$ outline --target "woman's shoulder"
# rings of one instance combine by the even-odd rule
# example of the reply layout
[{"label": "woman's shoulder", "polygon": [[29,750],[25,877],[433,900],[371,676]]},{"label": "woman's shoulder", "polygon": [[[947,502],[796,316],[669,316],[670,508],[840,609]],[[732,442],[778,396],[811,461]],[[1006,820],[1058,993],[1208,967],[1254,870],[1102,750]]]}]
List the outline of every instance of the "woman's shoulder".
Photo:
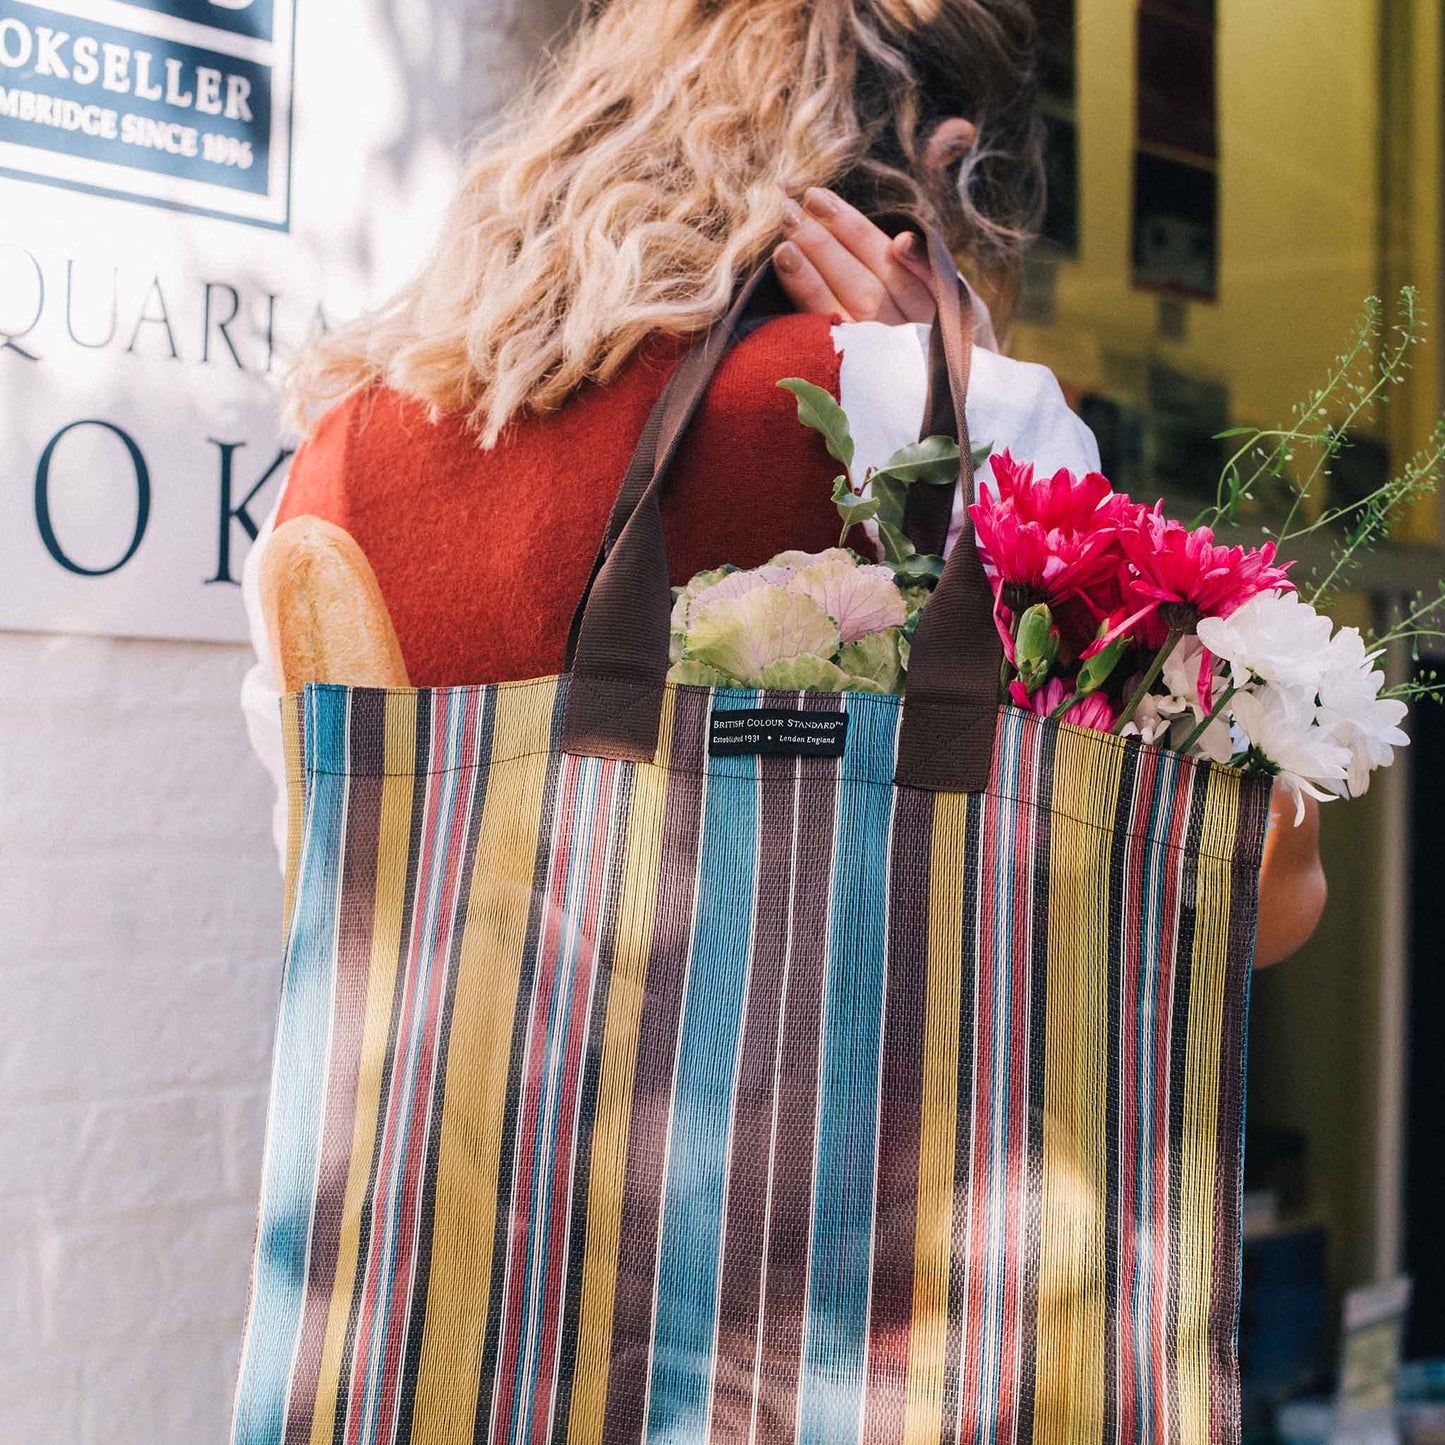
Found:
[{"label": "woman's shoulder", "polygon": [[320,516],[345,526],[344,516],[362,500],[369,482],[393,475],[398,466],[415,467],[422,452],[466,454],[475,448],[463,417],[433,414],[427,405],[379,382],[356,390],[332,404],[315,422],[294,456],[278,512],[278,522],[300,515]]},{"label": "woman's shoulder", "polygon": [[449,432],[460,432],[464,427],[464,418],[436,414],[423,402],[380,382],[353,390],[327,408],[314,423],[298,454],[311,453],[341,455],[359,444],[388,445],[393,439],[413,444],[419,437],[445,438]]},{"label": "woman's shoulder", "polygon": [[753,470],[789,471],[811,477],[816,469],[831,466],[816,434],[798,424],[798,398],[778,385],[784,379],[800,378],[839,398],[839,358],[831,342],[829,317],[791,314],[770,319],[752,330],[722,359],[692,423],[680,460],[683,475],[696,473],[698,478],[726,476],[742,464]]},{"label": "woman's shoulder", "polygon": [[791,397],[777,389],[778,380],[799,376],[837,394],[840,357],[831,335],[834,323],[831,318],[815,314],[791,313],[770,318],[750,331],[727,356],[717,371],[705,405],[711,411],[756,403],[759,393],[777,401],[779,411],[787,412],[796,405]]}]

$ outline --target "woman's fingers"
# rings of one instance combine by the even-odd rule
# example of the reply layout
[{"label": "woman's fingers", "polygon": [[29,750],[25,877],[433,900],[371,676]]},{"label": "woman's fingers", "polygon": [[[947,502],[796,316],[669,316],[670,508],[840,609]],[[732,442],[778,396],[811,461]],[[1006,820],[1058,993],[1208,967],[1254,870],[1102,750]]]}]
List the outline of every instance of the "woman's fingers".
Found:
[{"label": "woman's fingers", "polygon": [[911,256],[901,239],[891,238],[858,210],[830,191],[814,188],[806,192],[803,208],[789,202],[787,224],[789,235],[856,320],[874,319],[891,323],[931,320],[934,309],[931,293],[926,283],[927,267],[920,249]]},{"label": "woman's fingers", "polygon": [[806,255],[792,240],[782,242],[774,252],[774,265],[780,283],[795,307],[801,312],[827,316],[842,315],[846,321],[855,319],[841,302]]},{"label": "woman's fingers", "polygon": [[842,309],[852,320],[897,323],[903,319],[881,278],[850,252],[816,216],[808,214],[791,199],[785,206],[784,234],[795,245],[839,301]]},{"label": "woman's fingers", "polygon": [[810,215],[790,199],[785,205],[784,235],[839,303],[838,309],[853,321],[876,320],[892,323],[902,319],[881,280],[848,251],[816,217]]},{"label": "woman's fingers", "polygon": [[[891,246],[894,259],[919,281],[926,294],[929,307],[933,306],[931,286],[932,271],[924,249],[917,235],[912,232],[903,232],[892,239]],[[931,319],[931,309],[929,316],[921,319]]]}]

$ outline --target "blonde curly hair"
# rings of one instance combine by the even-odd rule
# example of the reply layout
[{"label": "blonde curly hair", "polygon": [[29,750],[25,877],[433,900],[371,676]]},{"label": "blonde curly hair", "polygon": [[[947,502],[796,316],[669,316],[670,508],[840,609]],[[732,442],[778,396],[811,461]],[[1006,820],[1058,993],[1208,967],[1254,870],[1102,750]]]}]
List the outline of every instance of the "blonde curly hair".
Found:
[{"label": "blonde curly hair", "polygon": [[[430,261],[414,281],[378,310],[320,340],[290,377],[297,417],[368,384],[383,382],[443,413],[465,413],[486,447],[521,413],[555,410],[585,381],[607,382],[651,335],[692,338],[725,312],[736,286],[780,238],[783,200],[811,186],[832,186],[869,214],[904,213],[939,226],[990,298],[1007,302],[1042,201],[1041,131],[1034,109],[1034,24],[1028,0],[614,0],[592,6],[574,35],[501,129],[477,144]],[[960,166],[930,174],[922,158],[928,136],[941,119],[955,114],[973,120],[980,134]]]}]

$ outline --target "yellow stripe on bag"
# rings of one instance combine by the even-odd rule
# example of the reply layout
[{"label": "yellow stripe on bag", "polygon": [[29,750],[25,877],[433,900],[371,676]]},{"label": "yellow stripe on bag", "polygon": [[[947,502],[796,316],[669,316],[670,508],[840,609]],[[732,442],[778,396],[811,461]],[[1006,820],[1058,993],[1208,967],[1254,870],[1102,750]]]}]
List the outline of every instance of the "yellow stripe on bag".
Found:
[{"label": "yellow stripe on bag", "polygon": [[[668,780],[663,767],[638,766],[633,786],[624,878],[618,905],[618,923],[607,1009],[593,1140],[586,1237],[573,1390],[568,1436],[569,1445],[600,1445],[604,1428],[628,1142],[636,1055],[651,944]],[[665,760],[671,752],[674,692],[666,692],[657,757]]]},{"label": "yellow stripe on bag", "polygon": [[961,930],[974,924],[964,916],[967,798],[959,794],[938,794],[935,801],[930,874],[929,930],[913,1306],[903,1437],[904,1445],[938,1445],[942,1430],[954,1213],[966,1203],[954,1198],[962,969]]},{"label": "yellow stripe on bag", "polygon": [[1215,775],[1208,788],[1201,835],[1187,1040],[1180,1193],[1177,1366],[1179,1387],[1179,1424],[1182,1440],[1207,1439],[1210,1433],[1210,1379],[1209,1338],[1217,1167],[1221,1039],[1230,929],[1231,855],[1238,823],[1239,780]]},{"label": "yellow stripe on bag", "polygon": [[1104,1408],[1107,1147],[1106,1124],[1108,997],[1108,918],[1100,903],[1109,897],[1110,850],[1115,836],[1097,823],[1115,816],[1124,753],[1065,727],[1059,733],[1054,765],[1050,851],[1043,1161],[1035,1416],[1035,1445],[1072,1445],[1102,1436]]},{"label": "yellow stripe on bag", "polygon": [[312,1445],[331,1445],[346,1329],[358,1262],[360,1224],[376,1132],[383,1069],[389,1032],[405,904],[408,844],[415,782],[416,697],[400,692],[386,698],[384,728],[384,760],[371,949],[351,1151],[335,1271],[311,1432]]},{"label": "yellow stripe on bag", "polygon": [[497,689],[493,744],[492,762],[458,963],[448,1049],[425,1324],[418,1370],[412,1435],[413,1445],[450,1445],[470,1439],[487,1321],[486,1295],[490,1284],[511,1042],[539,839],[555,688],[534,685]]}]

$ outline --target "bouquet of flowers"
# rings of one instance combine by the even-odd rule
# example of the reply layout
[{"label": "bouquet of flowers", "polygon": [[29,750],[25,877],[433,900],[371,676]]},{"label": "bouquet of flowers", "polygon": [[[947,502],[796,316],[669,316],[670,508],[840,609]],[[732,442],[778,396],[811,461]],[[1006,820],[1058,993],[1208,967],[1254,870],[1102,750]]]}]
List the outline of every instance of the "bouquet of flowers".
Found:
[{"label": "bouquet of flowers", "polygon": [[[1298,800],[1358,796],[1404,744],[1405,695],[1437,692],[1433,680],[1390,690],[1379,664],[1385,645],[1433,635],[1424,625],[1443,598],[1420,604],[1387,637],[1368,639],[1357,627],[1338,627],[1317,606],[1327,586],[1349,570],[1357,552],[1386,530],[1392,510],[1432,486],[1445,450],[1445,429],[1404,473],[1371,495],[1254,546],[1221,543],[1202,519],[1189,526],[1112,488],[1102,474],[1035,476],[1033,467],[985,447],[974,460],[990,467],[970,514],[995,599],[994,618],[1005,652],[999,700],[1070,725],[1108,731],[1219,763],[1272,773]],[[955,485],[960,461],[956,443],[938,436],[902,449],[883,466],[856,477],[848,419],[830,395],[802,380],[780,382],[797,397],[800,422],[819,431],[843,470],[832,491],[843,525],[838,547],[816,554],[786,552],[751,570],[724,567],[700,574],[675,593],[671,680],[713,686],[790,690],[902,692],[906,686],[910,641],[943,563],[916,551],[903,531],[904,505],[913,485]],[[1318,439],[1328,456],[1346,443],[1327,415],[1334,389],[1346,385],[1356,400],[1367,393],[1351,374],[1359,347],[1284,432],[1250,432],[1226,471],[1211,522],[1231,522],[1261,477],[1280,477],[1302,440]],[[1278,556],[1278,541],[1333,522],[1346,524],[1331,573],[1307,600]],[[844,544],[861,526],[878,554],[868,558]],[[1399,359],[1386,350],[1375,363],[1382,388]],[[1246,477],[1239,462],[1253,452],[1257,469]]]}]

